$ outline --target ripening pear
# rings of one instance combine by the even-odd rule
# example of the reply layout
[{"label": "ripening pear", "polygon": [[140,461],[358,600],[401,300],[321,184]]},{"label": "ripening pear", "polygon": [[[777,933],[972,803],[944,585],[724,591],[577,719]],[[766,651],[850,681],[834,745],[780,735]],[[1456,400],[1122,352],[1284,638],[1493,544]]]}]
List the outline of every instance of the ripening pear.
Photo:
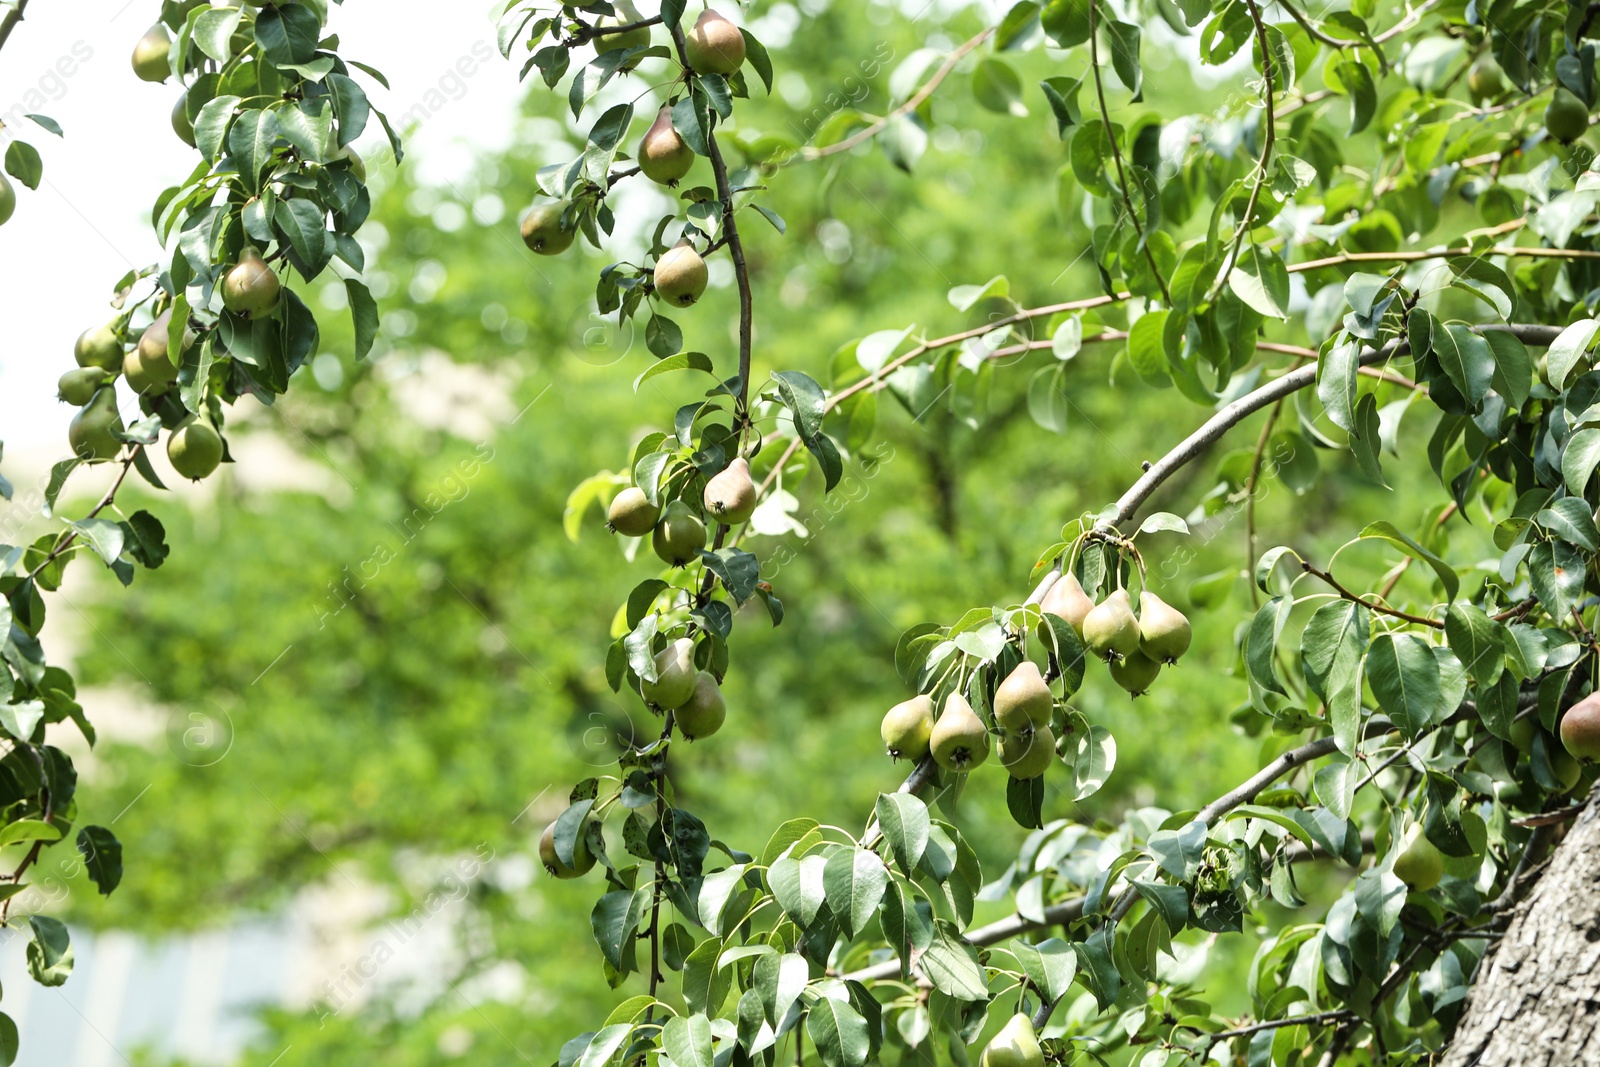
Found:
[{"label": "ripening pear", "polygon": [[171,313],[169,309],[156,318],[143,332],[136,346],[126,354],[121,368],[130,386],[139,394],[159,394],[178,379],[178,371],[171,361],[168,350]]},{"label": "ripening pear", "polygon": [[1413,824],[1402,838],[1401,849],[1394,863],[1393,873],[1414,891],[1425,892],[1435,887],[1442,878],[1444,871],[1443,856],[1439,849],[1424,835],[1420,824]]},{"label": "ripening pear", "polygon": [[190,147],[196,147],[196,137],[194,127],[186,112],[187,102],[187,92],[179,96],[171,112],[170,120],[173,131],[182,141]]},{"label": "ripening pear", "polygon": [[208,419],[192,416],[169,434],[167,446],[168,458],[176,472],[184,477],[198,481],[212,474],[221,462],[224,450],[222,439]]},{"label": "ripening pear", "polygon": [[881,736],[890,757],[896,760],[904,758],[917,763],[927,754],[934,725],[932,697],[922,694],[895,705],[884,716],[881,726]]},{"label": "ripening pear", "polygon": [[685,49],[690,66],[696,73],[730,75],[743,65],[746,55],[746,43],[740,29],[729,20],[714,10],[707,8],[686,36]]},{"label": "ripening pear", "polygon": [[527,247],[538,255],[557,255],[565,251],[572,245],[577,233],[576,226],[563,225],[562,218],[566,205],[562,203],[534,206],[524,217],[521,223],[521,235]]},{"label": "ripening pear", "polygon": [[122,442],[118,435],[124,430],[117,404],[114,386],[105,386],[97,391],[86,406],[76,414],[69,425],[68,436],[73,453],[81,459],[92,462],[111,459],[121,450]]},{"label": "ripening pear", "polygon": [[695,740],[711,736],[723,725],[726,717],[726,704],[714,675],[707,671],[702,670],[696,673],[693,689],[688,700],[674,711],[676,725],[686,739]]},{"label": "ripening pear", "polygon": [[1084,616],[1082,638],[1091,650],[1109,661],[1129,656],[1138,651],[1140,642],[1139,622],[1132,609],[1129,595],[1125,589],[1117,589]]},{"label": "ripening pear", "polygon": [[0,225],[4,225],[11,218],[14,213],[17,201],[14,187],[4,175],[0,172]]},{"label": "ripening pear", "polygon": [[757,504],[757,489],[751,476],[748,462],[742,457],[736,457],[727,467],[708,481],[703,496],[703,501],[707,511],[725,525],[734,525],[745,522],[749,519]]},{"label": "ripening pear", "polygon": [[640,170],[649,179],[663,185],[676,186],[679,180],[687,174],[694,162],[694,153],[673,126],[671,107],[662,106],[653,122],[641,140],[637,153]]},{"label": "ripening pear", "polygon": [[[605,34],[594,39],[597,54],[604,54],[614,51],[648,46],[651,41],[650,27],[638,27],[622,33]],[[629,25],[640,22],[644,19],[631,0],[611,0],[615,15],[601,17],[596,24],[599,28]],[[618,68],[623,73],[629,72],[637,67],[639,57],[635,57]]]},{"label": "ripening pear", "polygon": [[132,67],[138,78],[150,82],[163,82],[171,75],[169,52],[172,41],[166,27],[159,23],[150,28],[137,42],[132,54]]},{"label": "ripening pear", "polygon": [[124,356],[122,344],[111,324],[84,331],[77,340],[74,351],[76,361],[80,367],[102,369],[111,373],[121,372]]},{"label": "ripening pear", "polygon": [[632,537],[641,537],[651,532],[660,518],[661,510],[657,505],[651,504],[643,490],[636,486],[629,486],[620,491],[611,501],[608,511],[608,523],[615,532]]},{"label": "ripening pear", "polygon": [[1162,665],[1139,650],[1119,660],[1111,660],[1108,666],[1112,679],[1119,685],[1135,697],[1145,694],[1158,677]]},{"label": "ripening pear", "polygon": [[652,545],[655,552],[664,562],[676,566],[681,566],[697,558],[705,545],[706,533],[705,525],[684,500],[678,499],[669,503],[659,523],[653,530]]},{"label": "ripening pear", "polygon": [[246,245],[241,252],[237,263],[224,274],[221,287],[224,304],[229,311],[253,319],[261,318],[271,313],[277,306],[281,291],[281,283],[277,275],[254,246]]},{"label": "ripening pear", "polygon": [[1567,752],[1576,759],[1587,761],[1600,761],[1600,693],[1592,693],[1567,710],[1559,724],[1560,737]]},{"label": "ripening pear", "polygon": [[1589,124],[1589,111],[1583,101],[1564,87],[1558,86],[1545,110],[1544,117],[1546,129],[1550,136],[1565,144],[1575,141],[1587,131]]},{"label": "ripening pear", "polygon": [[1152,592],[1146,591],[1141,596],[1139,618],[1140,650],[1152,660],[1169,664],[1175,663],[1190,647],[1192,636],[1191,624],[1182,613],[1169,605]]},{"label": "ripening pear", "polygon": [[544,868],[549,875],[561,879],[571,879],[581,877],[594,867],[595,858],[586,840],[587,823],[582,827],[573,844],[573,864],[569,866],[561,861],[555,847],[554,836],[556,824],[552,822],[545,829],[540,839],[539,852]]},{"label": "ripening pear", "polygon": [[674,710],[684,705],[694,693],[697,676],[694,661],[694,642],[688,638],[679,638],[655,655],[654,660],[657,676],[655,681],[641,680],[641,691],[645,700],[663,710]]},{"label": "ripening pear", "polygon": [[1024,659],[997,687],[992,703],[996,724],[1005,732],[1016,732],[1048,726],[1054,706],[1054,698],[1036,663]]},{"label": "ripening pear", "polygon": [[107,383],[108,377],[106,372],[96,367],[86,367],[69,371],[62,375],[58,382],[58,397],[61,401],[80,407],[88,404],[100,387]]},{"label": "ripening pear", "polygon": [[1020,1012],[1015,1014],[985,1047],[980,1057],[979,1067],[1044,1067],[1044,1058],[1029,1016]]},{"label": "ripening pear", "polygon": [[953,691],[946,699],[943,709],[930,734],[930,748],[936,763],[948,770],[966,772],[983,763],[989,754],[989,740],[987,730],[963,695]]},{"label": "ripening pear", "polygon": [[1082,636],[1084,619],[1095,606],[1094,601],[1089,597],[1074,573],[1066,572],[1049,589],[1040,606],[1042,612],[1053,614],[1067,622],[1075,632]]},{"label": "ripening pear", "polygon": [[1017,733],[1006,733],[998,743],[997,754],[1002,764],[1013,778],[1024,780],[1038,777],[1047,771],[1055,756],[1055,738],[1048,725]]},{"label": "ripening pear", "polygon": [[708,270],[704,260],[687,239],[683,238],[659,258],[654,269],[654,286],[658,296],[673,306],[686,307],[693,305],[705,291],[708,281]]}]

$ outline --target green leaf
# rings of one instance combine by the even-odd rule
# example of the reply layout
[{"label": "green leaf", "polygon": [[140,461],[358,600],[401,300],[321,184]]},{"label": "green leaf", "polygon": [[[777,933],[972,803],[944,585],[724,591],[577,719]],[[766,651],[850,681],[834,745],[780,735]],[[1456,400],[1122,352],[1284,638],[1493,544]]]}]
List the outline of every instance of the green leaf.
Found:
[{"label": "green leaf", "polygon": [[[271,158],[279,131],[276,117],[272,112],[256,109],[243,111],[234,121],[227,133],[228,151],[250,191],[254,192],[260,190],[260,179]],[[211,101],[202,111],[201,117],[217,101]],[[199,138],[199,127],[197,121],[197,141]]]},{"label": "green leaf", "polygon": [[668,1020],[662,1031],[662,1046],[677,1067],[712,1067],[713,1061],[711,1021],[704,1014],[695,1014],[687,1017],[675,1016]]},{"label": "green leaf", "polygon": [[1589,347],[1600,327],[1600,319],[1584,319],[1567,326],[1550,345],[1547,351],[1547,373],[1552,386],[1558,390],[1564,389],[1569,374],[1585,357]]},{"label": "green leaf", "polygon": [[1407,555],[1427,564],[1437,575],[1445,591],[1447,601],[1453,601],[1458,594],[1460,579],[1455,569],[1438,556],[1423,547],[1388,521],[1377,521],[1367,525],[1358,536],[1362,539],[1378,538],[1388,541]]},{"label": "green leaf", "polygon": [[714,1015],[719,1011],[731,986],[733,969],[718,966],[722,948],[721,938],[713,937],[700,943],[684,960],[682,989],[684,1000],[690,1011]]},{"label": "green leaf", "polygon": [[76,847],[84,859],[85,869],[101,894],[108,895],[119,885],[123,872],[121,844],[111,831],[103,827],[91,825],[81,828],[76,838]]},{"label": "green leaf", "polygon": [[357,360],[363,360],[370,352],[378,332],[380,320],[376,302],[366,284],[358,279],[346,279],[344,283],[351,311],[354,333],[354,355]]},{"label": "green leaf", "polygon": [[1109,20],[1103,24],[1110,50],[1112,66],[1119,79],[1132,94],[1135,103],[1142,99],[1142,70],[1140,60],[1141,32],[1137,25],[1115,20]]},{"label": "green leaf", "polygon": [[634,382],[634,389],[636,393],[644,383],[658,376],[680,370],[693,369],[714,375],[714,366],[709,356],[700,352],[686,352],[661,359],[639,375]]},{"label": "green leaf", "polygon": [[1371,393],[1364,393],[1357,400],[1355,411],[1355,427],[1350,436],[1350,446],[1364,474],[1379,485],[1388,486],[1382,475],[1379,455],[1381,448],[1381,422],[1377,410],[1376,397]]},{"label": "green leaf", "polygon": [[875,812],[885,839],[889,844],[902,871],[909,877],[919,862],[928,844],[930,821],[928,810],[923,801],[909,793],[895,792],[879,796],[875,806]]},{"label": "green leaf", "polygon": [[1357,394],[1360,346],[1353,341],[1330,346],[1318,363],[1317,395],[1332,422],[1341,429],[1351,432],[1356,430],[1355,409]]},{"label": "green leaf", "polygon": [[756,71],[769,95],[772,91],[774,72],[768,52],[764,45],[749,31],[741,28],[741,33],[745,41],[747,62]]},{"label": "green leaf", "polygon": [[1004,61],[991,57],[987,57],[979,61],[973,73],[973,94],[980,106],[994,112],[1022,117],[1027,116],[1028,110],[1022,100],[1022,82],[1015,70]]},{"label": "green leaf", "polygon": [[1342,600],[1325,604],[1314,613],[1302,634],[1301,646],[1303,667],[1309,688],[1329,706],[1338,747],[1349,756],[1354,752],[1359,718],[1361,657],[1368,643],[1369,615],[1365,606]]},{"label": "green leaf", "polygon": [[1482,688],[1493,685],[1498,679],[1505,666],[1509,634],[1503,624],[1491,618],[1479,608],[1470,604],[1461,604],[1450,607],[1445,620],[1445,631],[1448,642],[1475,683]]},{"label": "green leaf", "polygon": [[826,1067],[863,1067],[870,1053],[870,1042],[866,1020],[846,1002],[821,997],[811,1007],[807,1021],[807,1031],[819,1057]]},{"label": "green leaf", "polygon": [[983,970],[971,945],[949,932],[945,924],[940,923],[934,932],[931,942],[918,961],[918,967],[938,991],[959,1000],[980,1002],[988,1000],[988,992]]},{"label": "green leaf", "polygon": [[95,518],[75,521],[70,524],[104,561],[108,567],[116,562],[122,554],[125,541],[125,532],[120,523],[106,519]]},{"label": "green leaf", "polygon": [[1028,413],[1041,428],[1057,434],[1064,434],[1068,427],[1070,403],[1067,393],[1066,378],[1063,366],[1042,367],[1030,379],[1027,395]]},{"label": "green leaf", "polygon": [[1414,738],[1429,724],[1440,694],[1441,682],[1439,665],[1428,644],[1413,634],[1381,634],[1372,642],[1366,661],[1367,679],[1380,706],[1408,738]]},{"label": "green leaf", "polygon": [[1433,340],[1434,352],[1449,379],[1473,406],[1480,402],[1492,386],[1496,368],[1493,352],[1485,339],[1464,324],[1452,323],[1434,331]]},{"label": "green leaf", "polygon": [[42,178],[42,161],[38,152],[31,144],[19,140],[12,142],[6,150],[4,162],[5,170],[20,181],[30,189],[37,189]]},{"label": "green leaf", "polygon": [[1577,496],[1582,497],[1596,466],[1600,463],[1600,429],[1586,428],[1575,432],[1567,442],[1561,457],[1563,478],[1568,491]]},{"label": "green leaf", "polygon": [[273,212],[273,221],[286,237],[301,262],[314,269],[322,264],[325,249],[326,233],[322,209],[309,199],[279,199]]},{"label": "green leaf", "polygon": [[1523,342],[1509,331],[1488,331],[1483,335],[1494,356],[1495,368],[1492,384],[1494,389],[1513,409],[1521,409],[1529,398],[1533,376],[1533,363]]},{"label": "green leaf", "polygon": [[1228,279],[1230,288],[1245,304],[1265,316],[1280,319],[1287,318],[1290,293],[1288,272],[1283,262],[1276,254],[1251,246],[1238,260]]},{"label": "green leaf", "polygon": [[266,59],[278,65],[309,63],[315,56],[321,29],[321,22],[308,6],[296,5],[292,6],[265,8],[256,15],[255,36]]},{"label": "green leaf", "polygon": [[827,859],[823,872],[823,883],[830,909],[849,936],[865,928],[878,907],[888,880],[888,872],[881,859],[874,853],[862,848],[842,848]]},{"label": "green leaf", "polygon": [[1050,938],[1036,945],[1030,945],[1019,940],[1010,945],[1024,973],[1035,987],[1051,1000],[1059,1000],[1069,989],[1077,969],[1078,957],[1071,944],[1058,938]]},{"label": "green leaf", "polygon": [[827,896],[825,881],[826,859],[818,854],[797,859],[790,857],[782,858],[771,864],[767,872],[768,887],[784,912],[804,928],[811,925]]},{"label": "green leaf", "polygon": [[72,972],[74,961],[74,953],[67,927],[57,919],[39,915],[30,915],[28,919],[33,935],[27,946],[27,959],[30,973],[40,985],[55,987],[64,984]]}]

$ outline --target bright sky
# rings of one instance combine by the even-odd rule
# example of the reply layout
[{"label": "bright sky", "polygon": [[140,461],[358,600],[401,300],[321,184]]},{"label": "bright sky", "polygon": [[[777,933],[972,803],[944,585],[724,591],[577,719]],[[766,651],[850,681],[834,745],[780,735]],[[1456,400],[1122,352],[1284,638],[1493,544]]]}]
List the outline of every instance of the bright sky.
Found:
[{"label": "bright sky", "polygon": [[[33,112],[52,116],[65,130],[64,141],[26,122],[0,133],[0,142],[15,134],[35,145],[44,157],[44,180],[36,193],[19,186],[17,213],[0,231],[0,438],[5,444],[4,470],[14,477],[69,455],[64,433],[74,409],[54,400],[56,378],[75,365],[71,347],[82,329],[109,319],[111,287],[130,268],[154,262],[161,254],[147,215],[156,195],[191,171],[199,156],[172,133],[168,116],[179,91],[174,82],[158,85],[138,81],[130,68],[130,51],[160,9],[158,0],[34,0],[0,56],[0,115]],[[515,68],[498,56],[488,0],[440,4],[431,0],[364,0],[333,9],[329,28],[340,35],[342,54],[383,70],[393,91],[365,82],[374,102],[401,126],[401,116],[426,117],[406,147],[427,181],[446,179],[478,150],[504,147],[519,94]]]}]

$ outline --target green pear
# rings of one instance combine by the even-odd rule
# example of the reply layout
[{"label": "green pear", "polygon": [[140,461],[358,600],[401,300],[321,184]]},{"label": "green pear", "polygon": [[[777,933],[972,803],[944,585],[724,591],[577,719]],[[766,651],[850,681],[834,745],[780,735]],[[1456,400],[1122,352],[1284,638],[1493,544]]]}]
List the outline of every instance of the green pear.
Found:
[{"label": "green pear", "polygon": [[1161,664],[1139,650],[1118,660],[1112,660],[1108,666],[1112,679],[1134,697],[1143,695],[1156,680],[1161,670]]},{"label": "green pear", "polygon": [[729,20],[708,7],[685,37],[685,50],[690,66],[696,73],[730,75],[742,66],[746,57],[746,43],[740,29]]},{"label": "green pear", "polygon": [[169,386],[177,380],[178,370],[171,362],[168,351],[170,336],[171,309],[167,309],[142,332],[137,344],[124,357],[122,370],[130,386],[141,395],[155,395],[166,391]]},{"label": "green pear", "polygon": [[1484,53],[1470,68],[1467,79],[1467,85],[1470,96],[1475,103],[1480,105],[1497,97],[1505,90],[1505,83],[1503,70],[1491,53]]},{"label": "green pear", "polygon": [[1075,574],[1068,572],[1062,575],[1050,588],[1040,605],[1041,611],[1062,618],[1081,638],[1083,631],[1084,619],[1095,606],[1094,601],[1088,596]]},{"label": "green pear", "polygon": [[1423,833],[1420,824],[1413,824],[1403,836],[1392,872],[1413,890],[1425,893],[1439,884],[1444,872],[1443,854]]},{"label": "green pear", "polygon": [[196,137],[194,127],[186,112],[187,100],[187,92],[180,94],[171,112],[170,120],[173,131],[182,141],[190,147],[196,147]]},{"label": "green pear", "polygon": [[545,828],[540,840],[539,849],[541,860],[548,874],[559,879],[575,879],[585,874],[594,866],[595,858],[586,840],[587,822],[580,830],[573,843],[573,864],[569,866],[561,861],[556,849],[554,838],[556,825],[554,821]]},{"label": "green pear", "polygon": [[1592,693],[1567,710],[1559,724],[1560,737],[1566,750],[1574,759],[1593,762],[1600,761],[1600,693]]},{"label": "green pear", "polygon": [[1190,623],[1182,613],[1169,605],[1152,592],[1146,591],[1141,596],[1139,617],[1140,649],[1148,658],[1168,664],[1175,663],[1190,647],[1192,636]]},{"label": "green pear", "polygon": [[702,670],[697,672],[690,698],[674,711],[675,723],[685,738],[692,741],[711,736],[723,725],[726,717],[726,704],[714,675],[707,671]]},{"label": "green pear", "polygon": [[132,54],[132,67],[138,78],[150,82],[163,82],[171,75],[169,52],[172,41],[165,26],[159,23],[150,28],[137,42]]},{"label": "green pear", "polygon": [[1016,732],[1049,725],[1054,705],[1054,697],[1037,664],[1024,659],[997,687],[992,703],[996,723],[1003,731]]},{"label": "green pear", "polygon": [[15,189],[8,179],[0,172],[0,225],[4,225],[14,214],[17,201]]},{"label": "green pear", "polygon": [[236,264],[224,274],[221,287],[224,304],[229,311],[256,320],[270,314],[277,306],[281,291],[281,283],[277,275],[254,246],[245,245]]},{"label": "green pear", "polygon": [[708,270],[704,260],[685,237],[662,255],[655,265],[653,278],[656,294],[672,306],[685,307],[693,305],[705,291],[708,281]]},{"label": "green pear", "polygon": [[695,154],[673,126],[671,108],[663,105],[639,144],[637,159],[641,172],[649,179],[663,185],[676,186],[692,167]]},{"label": "green pear", "polygon": [[351,174],[358,181],[365,184],[367,180],[367,168],[363,158],[352,146],[347,146],[333,157],[334,162],[342,161],[346,163]]},{"label": "green pear", "polygon": [[221,462],[224,450],[222,438],[207,419],[192,416],[169,434],[167,446],[168,458],[173,467],[181,476],[198,481],[212,474]]},{"label": "green pear", "polygon": [[705,544],[706,534],[705,525],[684,500],[678,499],[669,503],[659,523],[654,529],[652,537],[652,546],[655,552],[664,562],[676,566],[681,566],[697,559]]},{"label": "green pear", "polygon": [[537,254],[553,256],[564,252],[572,245],[577,233],[576,225],[563,222],[563,215],[567,205],[563,203],[534,206],[521,221],[521,235],[527,247]]},{"label": "green pear", "polygon": [[118,436],[124,427],[118,410],[114,386],[108,385],[96,391],[88,403],[72,418],[68,432],[69,443],[75,456],[90,462],[109,460],[118,454],[123,443]]},{"label": "green pear", "polygon": [[1055,758],[1055,739],[1050,727],[1046,725],[1016,733],[1009,732],[1003,735],[997,747],[997,754],[1002,764],[1013,778],[1021,780],[1032,779],[1046,772]]},{"label": "green pear", "polygon": [[966,772],[982,764],[989,754],[989,740],[986,728],[963,695],[953,691],[946,699],[943,709],[930,734],[930,748],[936,763],[950,771]]},{"label": "green pear", "polygon": [[907,759],[917,763],[928,753],[934,723],[932,698],[924,694],[894,705],[885,715],[881,724],[881,735],[888,753],[894,760]]},{"label": "green pear", "polygon": [[76,361],[80,367],[101,369],[114,374],[121,371],[124,359],[124,349],[113,326],[108,324],[87,330],[77,339],[74,351]]},{"label": "green pear", "polygon": [[1140,633],[1138,620],[1133,611],[1128,593],[1125,589],[1117,589],[1085,615],[1083,622],[1083,639],[1090,649],[1108,661],[1132,655],[1139,650]]},{"label": "green pear", "polygon": [[748,462],[742,457],[736,457],[726,468],[708,480],[703,496],[703,502],[707,511],[721,523],[730,526],[748,521],[757,504],[757,489],[751,476]]},{"label": "green pear", "polygon": [[[642,26],[620,33],[611,33],[596,37],[594,41],[597,54],[601,55],[614,51],[648,46],[651,41],[650,27]],[[596,24],[597,28],[631,25],[645,20],[631,0],[611,0],[615,15],[601,17]],[[623,73],[630,72],[637,67],[638,56],[618,67]]]},{"label": "green pear", "polygon": [[688,638],[679,638],[654,656],[657,677],[655,681],[641,680],[642,695],[647,702],[662,710],[674,710],[684,705],[694,695],[697,677],[694,661],[694,642]]},{"label": "green pear", "polygon": [[985,1047],[980,1057],[979,1067],[1044,1067],[1044,1058],[1030,1017],[1022,1012],[1016,1013]]},{"label": "green pear", "polygon": [[1544,113],[1545,127],[1550,136],[1563,143],[1569,144],[1581,137],[1589,128],[1589,110],[1582,100],[1565,88],[1558,85]]},{"label": "green pear", "polygon": [[650,502],[643,490],[635,486],[630,486],[621,490],[611,501],[608,511],[608,523],[615,532],[632,537],[642,537],[654,530],[662,510]]},{"label": "green pear", "polygon": [[88,367],[69,371],[62,375],[58,382],[58,397],[61,401],[80,407],[88,404],[95,394],[108,380],[107,372],[95,367]]},{"label": "green pear", "polygon": [[1556,748],[1552,747],[1549,760],[1551,772],[1561,785],[1563,793],[1571,791],[1578,783],[1582,774],[1581,764],[1564,748]]}]

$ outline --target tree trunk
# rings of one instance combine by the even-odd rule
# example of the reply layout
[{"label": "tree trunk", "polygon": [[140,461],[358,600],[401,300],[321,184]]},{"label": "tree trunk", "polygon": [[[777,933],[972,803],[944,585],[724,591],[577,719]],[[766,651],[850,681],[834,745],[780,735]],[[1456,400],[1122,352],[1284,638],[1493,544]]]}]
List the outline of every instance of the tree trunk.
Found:
[{"label": "tree trunk", "polygon": [[1600,788],[1596,789],[1554,854],[1550,865],[1518,912],[1499,945],[1483,960],[1470,994],[1467,1008],[1442,1067],[1559,1067],[1600,1065]]}]

